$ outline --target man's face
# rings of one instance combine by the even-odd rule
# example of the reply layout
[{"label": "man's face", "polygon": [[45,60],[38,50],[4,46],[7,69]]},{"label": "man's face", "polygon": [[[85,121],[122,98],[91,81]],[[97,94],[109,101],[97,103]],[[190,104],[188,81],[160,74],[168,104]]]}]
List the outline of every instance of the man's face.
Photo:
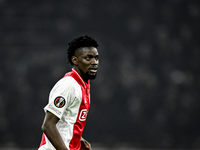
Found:
[{"label": "man's face", "polygon": [[76,68],[77,70],[80,74],[84,80],[93,79],[95,79],[97,72],[97,70],[99,62],[99,55],[97,49],[94,47],[82,47],[84,48],[79,48],[75,53],[75,57],[77,57],[77,63]]}]

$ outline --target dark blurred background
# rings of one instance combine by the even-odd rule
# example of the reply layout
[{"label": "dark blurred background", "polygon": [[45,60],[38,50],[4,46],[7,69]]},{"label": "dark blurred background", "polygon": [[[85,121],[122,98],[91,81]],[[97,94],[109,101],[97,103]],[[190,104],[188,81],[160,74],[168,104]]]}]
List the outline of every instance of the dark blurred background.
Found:
[{"label": "dark blurred background", "polygon": [[0,0],[0,107],[0,148],[35,148],[39,146],[42,134],[41,127],[44,116],[43,108],[47,103],[49,93],[52,87],[66,72],[71,70],[71,66],[67,62],[67,54],[68,42],[75,37],[87,34],[94,37],[99,43],[100,65],[97,79],[91,83],[91,107],[83,137],[90,141],[93,147],[102,147],[115,148],[119,147],[132,148],[200,148],[200,66],[200,0],[194,0],[101,0],[30,0]]}]

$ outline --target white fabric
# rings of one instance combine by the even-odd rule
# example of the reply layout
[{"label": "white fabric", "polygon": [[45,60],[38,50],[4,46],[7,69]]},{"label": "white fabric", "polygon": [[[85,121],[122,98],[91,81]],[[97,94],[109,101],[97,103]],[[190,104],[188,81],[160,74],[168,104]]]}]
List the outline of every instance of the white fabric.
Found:
[{"label": "white fabric", "polygon": [[[77,82],[75,79],[70,76],[67,76],[58,81],[52,89],[49,96],[49,102],[44,109],[46,113],[47,110],[54,114],[55,115],[60,119],[56,126],[62,137],[64,142],[68,149],[69,149],[69,142],[71,141],[73,134],[73,126],[76,121],[81,103],[82,99],[82,94],[81,87]],[[61,108],[56,107],[54,103],[54,101],[58,96],[62,96],[65,100],[65,105]],[[45,136],[46,142],[46,144],[40,147],[39,150],[56,150]],[[47,148],[49,147],[50,149]]]}]

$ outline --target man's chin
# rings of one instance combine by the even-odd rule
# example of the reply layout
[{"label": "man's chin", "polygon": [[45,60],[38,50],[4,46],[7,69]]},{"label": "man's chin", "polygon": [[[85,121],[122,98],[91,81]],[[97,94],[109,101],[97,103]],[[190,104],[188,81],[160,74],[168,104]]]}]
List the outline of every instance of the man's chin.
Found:
[{"label": "man's chin", "polygon": [[96,78],[96,74],[94,75],[88,75],[88,79],[93,80]]}]

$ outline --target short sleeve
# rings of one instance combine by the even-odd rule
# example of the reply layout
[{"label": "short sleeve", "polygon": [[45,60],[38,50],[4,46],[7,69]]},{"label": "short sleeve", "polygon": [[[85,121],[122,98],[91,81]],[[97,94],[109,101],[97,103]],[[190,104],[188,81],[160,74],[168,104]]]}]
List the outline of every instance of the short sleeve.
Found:
[{"label": "short sleeve", "polygon": [[45,113],[47,110],[54,114],[55,115],[60,119],[61,119],[63,115],[65,110],[69,107],[71,102],[75,99],[74,89],[75,81],[72,77],[65,77],[65,78],[58,81],[52,89],[49,96],[49,102],[44,108]]}]

